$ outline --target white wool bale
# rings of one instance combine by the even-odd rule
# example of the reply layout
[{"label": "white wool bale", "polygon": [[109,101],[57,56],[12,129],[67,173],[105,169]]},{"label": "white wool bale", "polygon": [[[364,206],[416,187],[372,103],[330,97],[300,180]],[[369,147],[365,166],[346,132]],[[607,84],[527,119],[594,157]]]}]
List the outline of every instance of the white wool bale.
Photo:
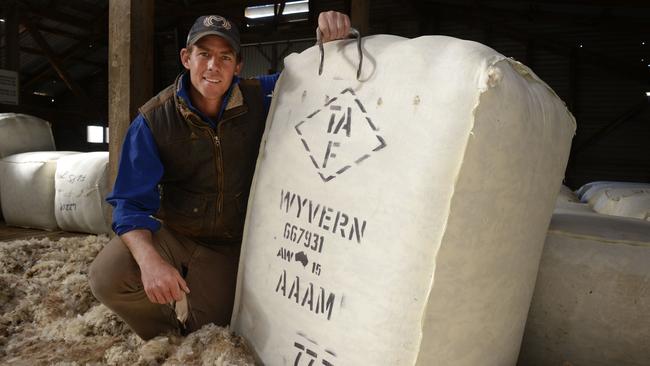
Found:
[{"label": "white wool bale", "polygon": [[553,212],[555,213],[562,212],[574,212],[578,211],[579,212],[588,213],[596,215],[600,215],[594,211],[587,203],[563,201],[558,199],[556,202],[556,205]]},{"label": "white wool bale", "polygon": [[50,123],[46,121],[36,117],[24,114],[8,113],[0,113],[0,158],[24,152],[41,151],[51,151],[55,150],[55,146]]},{"label": "white wool bale", "polygon": [[365,61],[360,81],[356,80],[357,47],[351,40],[326,43],[323,76],[317,76],[319,54],[317,46],[287,58],[276,91],[263,140],[249,202],[232,327],[250,341],[256,353],[265,364],[424,365],[515,365],[546,231],[565,168],[576,123],[558,96],[528,68],[478,43],[440,36],[411,39],[381,35],[364,38]]},{"label": "white wool bale", "polygon": [[575,192],[565,185],[562,185],[558,194],[557,198],[557,202],[580,202],[579,198],[578,197]]},{"label": "white wool bale", "polygon": [[594,202],[598,199],[600,194],[602,194],[603,190],[610,188],[650,188],[650,183],[631,182],[609,181],[594,181],[596,182],[591,182],[584,185],[576,191],[576,193],[582,202]]},{"label": "white wool bale", "polygon": [[58,160],[55,177],[55,200],[54,204],[56,221],[59,227],[64,230],[99,234],[110,232],[110,227],[108,223],[109,207],[105,200],[109,190],[108,177],[108,165],[109,153],[104,151],[71,155],[63,157]]},{"label": "white wool bale", "polygon": [[547,236],[521,350],[519,364],[529,366],[563,365],[618,366],[647,366],[650,359],[650,292],[647,287],[650,273],[650,223],[639,220],[601,215],[564,212],[554,215]]},{"label": "white wool bale", "polygon": [[576,211],[596,214],[588,203],[581,203],[575,191],[571,190],[568,186],[562,185],[556,199],[556,205],[555,203],[554,213],[568,211]]},{"label": "white wool bale", "polygon": [[55,150],[55,146],[50,123],[46,121],[36,117],[24,114],[8,113],[0,113],[0,158],[24,152],[39,151],[50,151]]},{"label": "white wool bale", "polygon": [[650,192],[650,184],[645,183],[627,182],[616,182],[612,183],[598,185],[586,192],[581,200],[583,202],[587,202],[594,208],[597,204],[602,205],[607,204],[608,198],[609,196],[613,197],[611,201],[616,201],[623,195],[625,196],[635,194],[645,194],[646,192]]},{"label": "white wool bale", "polygon": [[0,160],[0,191],[2,210],[5,222],[9,225],[52,230],[57,228],[54,212],[54,178],[57,161],[61,157],[78,153],[67,151],[53,151],[49,152],[31,152],[12,155]]},{"label": "white wool bale", "polygon": [[621,198],[613,214],[616,216],[638,218],[643,220],[650,221],[650,195],[635,195]]},{"label": "white wool bale", "polygon": [[650,220],[650,185],[646,188],[641,187],[625,188],[607,188],[603,189],[595,195],[590,198],[589,203],[596,212],[607,215],[638,218],[645,220]]}]

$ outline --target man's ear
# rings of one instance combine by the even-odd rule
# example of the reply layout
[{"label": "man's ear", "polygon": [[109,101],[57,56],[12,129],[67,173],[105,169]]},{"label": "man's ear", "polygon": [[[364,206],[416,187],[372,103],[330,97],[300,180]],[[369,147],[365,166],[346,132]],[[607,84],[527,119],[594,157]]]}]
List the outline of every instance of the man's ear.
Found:
[{"label": "man's ear", "polygon": [[190,69],[189,62],[191,51],[186,48],[182,48],[180,51],[180,58],[181,62],[186,69],[188,70]]},{"label": "man's ear", "polygon": [[241,61],[236,65],[234,74],[236,75],[240,75],[239,74],[243,66],[243,61]]}]

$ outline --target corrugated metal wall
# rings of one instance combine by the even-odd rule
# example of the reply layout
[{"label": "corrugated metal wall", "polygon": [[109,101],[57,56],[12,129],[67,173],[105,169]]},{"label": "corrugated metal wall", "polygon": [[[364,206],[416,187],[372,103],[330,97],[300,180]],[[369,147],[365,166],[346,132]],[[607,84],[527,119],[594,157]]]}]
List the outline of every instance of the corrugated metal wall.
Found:
[{"label": "corrugated metal wall", "polygon": [[[244,77],[252,77],[282,71],[284,67],[283,61],[285,57],[293,53],[299,53],[314,45],[315,40],[304,40],[292,41],[290,40],[285,42],[279,42],[267,44],[255,44],[242,46],[243,69],[241,75]],[[277,64],[277,68],[272,67],[275,59]]]}]

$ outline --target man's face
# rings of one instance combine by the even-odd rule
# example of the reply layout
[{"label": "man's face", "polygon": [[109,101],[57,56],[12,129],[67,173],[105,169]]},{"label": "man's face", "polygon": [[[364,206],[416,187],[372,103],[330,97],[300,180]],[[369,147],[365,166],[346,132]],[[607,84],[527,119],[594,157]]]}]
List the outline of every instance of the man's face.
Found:
[{"label": "man's face", "polygon": [[213,35],[209,35],[201,38],[189,49],[183,48],[181,51],[181,61],[185,68],[189,70],[192,86],[198,92],[194,95],[203,100],[197,101],[193,101],[196,105],[221,99],[229,88],[231,84],[233,76],[239,73],[241,66],[237,61],[236,55],[227,41],[219,36]]}]

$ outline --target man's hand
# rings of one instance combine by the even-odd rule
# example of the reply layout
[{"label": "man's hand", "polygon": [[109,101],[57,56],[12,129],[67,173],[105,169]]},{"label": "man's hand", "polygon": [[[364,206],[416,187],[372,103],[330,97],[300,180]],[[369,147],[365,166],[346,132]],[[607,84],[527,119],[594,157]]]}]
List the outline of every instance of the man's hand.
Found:
[{"label": "man's hand", "polygon": [[350,31],[351,24],[348,15],[334,11],[327,11],[319,14],[318,21],[318,27],[322,35],[322,41],[327,42],[347,37]]},{"label": "man's hand", "polygon": [[126,233],[120,236],[125,245],[128,247],[140,268],[141,274],[141,279],[148,298],[152,303],[167,304],[173,301],[180,301],[182,298],[182,291],[189,293],[190,291],[185,281],[177,270],[171,265],[165,261],[155,249],[151,232],[148,230],[137,229]]},{"label": "man's hand", "polygon": [[140,264],[142,282],[147,296],[151,302],[161,304],[168,304],[174,301],[180,301],[182,298],[182,292],[190,293],[186,283],[177,270],[169,264],[163,259],[159,257],[159,259],[153,258],[145,263]]}]

